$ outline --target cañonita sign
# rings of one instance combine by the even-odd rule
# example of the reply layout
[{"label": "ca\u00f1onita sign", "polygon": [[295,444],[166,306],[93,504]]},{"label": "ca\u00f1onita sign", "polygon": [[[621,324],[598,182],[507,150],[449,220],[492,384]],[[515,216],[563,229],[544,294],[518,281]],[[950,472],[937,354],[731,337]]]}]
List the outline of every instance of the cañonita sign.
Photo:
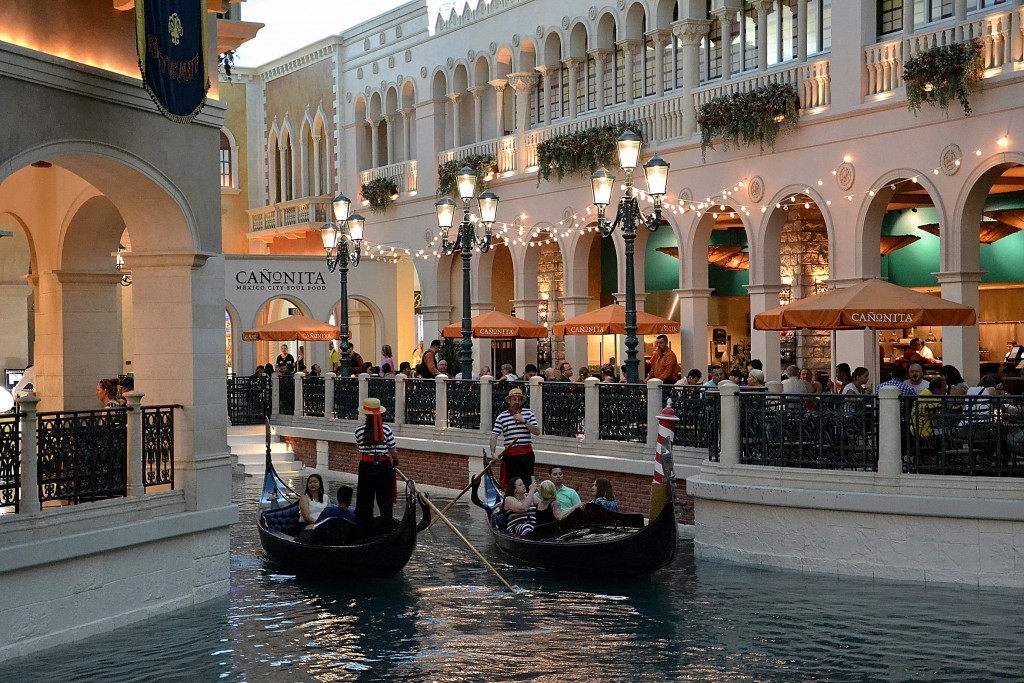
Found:
[{"label": "ca\u00f1onita sign", "polygon": [[508,337],[515,336],[515,331],[511,328],[489,327],[480,328],[478,334],[487,337]]},{"label": "ca\u00f1onita sign", "polygon": [[327,287],[322,273],[317,271],[281,270],[273,270],[266,268],[259,270],[239,270],[235,275],[236,291],[270,291],[305,292],[326,291]]},{"label": "ca\u00f1onita sign", "polygon": [[856,323],[869,325],[880,324],[901,324],[905,327],[913,326],[913,315],[909,313],[893,312],[877,312],[869,311],[867,312],[855,312],[851,314],[851,320]]}]

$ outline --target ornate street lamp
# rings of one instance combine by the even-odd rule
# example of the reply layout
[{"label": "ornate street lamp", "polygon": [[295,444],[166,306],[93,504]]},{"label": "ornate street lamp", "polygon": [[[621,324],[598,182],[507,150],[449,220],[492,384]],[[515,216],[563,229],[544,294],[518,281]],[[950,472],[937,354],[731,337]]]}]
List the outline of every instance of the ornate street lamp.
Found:
[{"label": "ornate street lamp", "polygon": [[459,226],[457,235],[454,241],[449,240],[449,234],[454,222],[456,203],[447,197],[435,202],[435,208],[439,227],[441,231],[442,249],[445,255],[449,255],[457,249],[461,251],[463,266],[463,303],[461,361],[461,373],[463,379],[472,379],[471,302],[470,265],[473,248],[477,248],[483,253],[488,251],[491,245],[493,224],[495,220],[499,197],[489,190],[484,191],[477,199],[480,212],[479,222],[484,225],[484,237],[477,238],[475,227],[470,217],[471,201],[474,195],[478,176],[470,167],[464,166],[457,175],[457,184],[459,195],[463,202],[463,218]]},{"label": "ornate street lamp", "polygon": [[641,143],[639,136],[627,130],[617,140],[619,164],[625,173],[625,192],[619,201],[614,221],[610,222],[605,215],[605,208],[610,202],[614,176],[603,167],[592,175],[592,186],[594,202],[598,209],[598,224],[602,237],[610,237],[617,226],[621,228],[625,243],[626,287],[626,316],[625,321],[627,356],[625,371],[628,383],[639,383],[637,349],[638,345],[636,315],[636,304],[633,255],[638,224],[642,224],[652,232],[657,230],[662,220],[662,201],[666,191],[668,173],[670,165],[658,156],[654,157],[643,166],[648,186],[648,192],[654,200],[654,213],[646,216],[641,211],[633,189],[633,174],[640,155]]},{"label": "ornate street lamp", "polygon": [[360,260],[365,218],[357,213],[350,215],[351,201],[341,193],[332,202],[335,221],[325,223],[321,229],[321,238],[327,257],[327,264],[331,273],[339,269],[340,275],[341,313],[340,326],[341,345],[340,350],[340,376],[346,377],[350,376],[349,355],[352,346],[349,341],[347,288],[348,266],[358,267]]}]

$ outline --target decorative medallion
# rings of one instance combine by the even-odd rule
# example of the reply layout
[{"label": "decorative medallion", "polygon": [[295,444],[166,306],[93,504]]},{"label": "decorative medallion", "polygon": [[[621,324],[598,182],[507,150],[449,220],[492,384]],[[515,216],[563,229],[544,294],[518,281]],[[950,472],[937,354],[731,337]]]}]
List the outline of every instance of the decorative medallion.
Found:
[{"label": "decorative medallion", "polygon": [[364,97],[369,98],[371,92],[371,88],[368,84],[364,89]]},{"label": "decorative medallion", "polygon": [[513,222],[513,227],[521,230],[523,226],[523,223],[521,215],[517,215],[519,216],[516,216]]},{"label": "decorative medallion", "polygon": [[412,53],[410,49],[405,50],[405,59],[406,63],[408,63],[412,61]]},{"label": "decorative medallion", "polygon": [[624,10],[626,2],[626,0],[618,0],[617,2],[617,6],[620,11]]},{"label": "decorative medallion", "polygon": [[428,74],[428,70],[426,66],[422,66],[420,70],[420,76],[423,80],[424,79],[426,78]]},{"label": "decorative medallion", "polygon": [[693,193],[692,189],[685,187],[678,191],[677,197],[680,204],[685,204],[691,202],[693,198]]},{"label": "decorative medallion", "polygon": [[543,38],[544,34],[544,26],[542,25],[538,25],[536,29],[536,37],[539,38]]},{"label": "decorative medallion", "polygon": [[364,76],[363,70],[362,66],[357,69],[357,78],[361,80]]},{"label": "decorative medallion", "polygon": [[402,32],[402,28],[400,25],[395,27],[395,33],[396,39],[401,38],[403,34]]},{"label": "decorative medallion", "polygon": [[571,206],[566,206],[563,211],[563,226],[567,226],[569,225],[574,214],[574,212]]},{"label": "decorative medallion", "polygon": [[940,167],[943,173],[948,176],[955,175],[960,169],[960,163],[963,157],[961,148],[957,144],[951,143],[944,148],[940,155]]},{"label": "decorative medallion", "polygon": [[837,183],[841,190],[846,191],[853,187],[855,180],[855,168],[851,162],[844,161],[837,169],[836,176]]},{"label": "decorative medallion", "polygon": [[454,59],[450,56],[446,61],[446,65],[448,69],[452,69],[454,65]]},{"label": "decorative medallion", "polygon": [[382,91],[386,89],[387,86],[387,82],[383,80],[380,83],[380,88]]},{"label": "decorative medallion", "polygon": [[764,181],[760,176],[756,176],[750,180],[747,186],[747,190],[748,196],[752,202],[758,203],[764,198]]},{"label": "decorative medallion", "polygon": [[496,42],[491,42],[489,45],[489,51],[492,55],[496,53],[497,49],[497,45]]},{"label": "decorative medallion", "polygon": [[520,43],[520,37],[518,33],[512,35],[512,43],[514,47],[518,47]]},{"label": "decorative medallion", "polygon": [[393,55],[388,57],[388,67],[390,68],[394,68],[395,64],[395,60]]},{"label": "decorative medallion", "polygon": [[591,6],[588,12],[588,16],[591,20],[595,20],[597,16],[597,10],[595,6]]},{"label": "decorative medallion", "polygon": [[467,61],[472,63],[475,57],[475,51],[470,49],[467,53]]},{"label": "decorative medallion", "polygon": [[563,16],[561,23],[563,29],[568,29],[570,24],[570,18],[567,16]]},{"label": "decorative medallion", "polygon": [[430,228],[426,228],[424,232],[424,238],[426,245],[430,246],[433,241],[434,237],[433,232]]},{"label": "decorative medallion", "polygon": [[346,101],[347,103],[351,103],[352,101],[352,95],[350,91],[348,92],[346,92]]}]

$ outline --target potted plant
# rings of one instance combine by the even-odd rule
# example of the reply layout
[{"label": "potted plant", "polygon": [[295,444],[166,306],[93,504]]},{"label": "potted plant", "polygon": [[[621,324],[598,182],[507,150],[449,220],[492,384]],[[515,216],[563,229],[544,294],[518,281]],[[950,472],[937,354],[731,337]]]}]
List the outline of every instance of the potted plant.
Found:
[{"label": "potted plant", "polygon": [[549,180],[553,172],[559,181],[567,175],[578,175],[587,177],[600,167],[614,164],[617,159],[617,139],[628,129],[643,138],[640,124],[636,122],[624,122],[593,127],[582,131],[555,136],[541,142],[537,148],[539,180]]},{"label": "potted plant", "polygon": [[400,194],[398,186],[393,178],[383,177],[369,181],[361,186],[361,192],[363,199],[369,202],[370,209],[375,213],[384,213],[393,202],[398,199]]},{"label": "potted plant", "polygon": [[485,182],[489,180],[492,175],[497,172],[497,161],[493,155],[487,154],[465,156],[460,159],[452,159],[438,166],[438,176],[439,180],[437,193],[438,197],[450,196],[454,199],[458,199],[457,192],[456,176],[462,168],[468,166],[477,174],[477,195],[485,190]]},{"label": "potted plant", "polygon": [[977,88],[983,76],[984,64],[981,40],[974,39],[968,41],[935,47],[920,53],[905,63],[902,74],[906,89],[908,108],[916,114],[923,104],[937,105],[948,115],[948,106],[954,99],[960,102],[966,118],[971,112],[969,97]]},{"label": "potted plant", "polygon": [[736,147],[757,144],[762,152],[767,148],[773,148],[779,132],[794,126],[798,120],[799,100],[796,88],[791,84],[771,83],[751,90],[721,95],[700,106],[697,112],[697,120],[701,135],[702,156],[708,148],[714,149],[713,140],[720,137],[726,150],[731,145]]}]

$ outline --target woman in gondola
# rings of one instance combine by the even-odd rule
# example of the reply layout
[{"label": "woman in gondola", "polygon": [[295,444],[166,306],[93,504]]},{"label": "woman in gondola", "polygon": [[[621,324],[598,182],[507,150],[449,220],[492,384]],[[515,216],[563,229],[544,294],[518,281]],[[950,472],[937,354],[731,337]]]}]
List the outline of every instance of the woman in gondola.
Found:
[{"label": "woman in gondola", "polygon": [[320,515],[330,504],[330,499],[326,492],[321,475],[314,473],[307,478],[305,490],[299,502],[299,524],[314,524]]},{"label": "woman in gondola", "polygon": [[539,487],[539,500],[536,504],[536,521],[537,525],[563,520],[579,507],[583,507],[580,503],[564,510],[557,498],[557,488],[552,480],[544,480]]},{"label": "woman in gondola", "polygon": [[505,495],[501,506],[507,516],[506,529],[509,533],[522,536],[527,536],[531,535],[536,525],[536,511],[537,507],[534,501],[534,494],[537,490],[538,483],[534,480],[528,489],[521,478],[516,477],[510,480],[505,489]]},{"label": "woman in gondola", "polygon": [[612,486],[609,480],[602,478],[597,478],[592,486],[593,503],[598,505],[612,512],[619,512],[619,508],[618,503],[614,496]]},{"label": "woman in gondola", "polygon": [[357,491],[356,520],[360,536],[364,537],[374,535],[373,514],[375,500],[380,511],[385,533],[390,530],[394,502],[397,496],[395,468],[398,464],[396,442],[390,426],[383,422],[384,409],[377,398],[368,398],[363,401],[360,411],[365,417],[365,422],[355,430],[355,442],[361,456],[358,472]]}]

